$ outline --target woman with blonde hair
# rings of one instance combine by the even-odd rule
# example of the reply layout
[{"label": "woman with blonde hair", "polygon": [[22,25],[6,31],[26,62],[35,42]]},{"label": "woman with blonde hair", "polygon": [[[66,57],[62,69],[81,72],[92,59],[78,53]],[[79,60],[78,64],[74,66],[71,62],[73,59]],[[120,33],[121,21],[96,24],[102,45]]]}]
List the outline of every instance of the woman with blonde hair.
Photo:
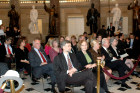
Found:
[{"label": "woman with blonde hair", "polygon": [[47,44],[45,46],[45,52],[47,56],[49,55],[49,51],[52,47],[52,42],[54,38],[50,37],[48,40]]},{"label": "woman with blonde hair", "polygon": [[[102,60],[106,59],[105,58],[104,54],[103,56],[102,54],[101,56],[100,47],[99,41],[95,40],[94,39],[91,43],[91,49],[89,51],[91,52],[93,60],[96,62],[97,59]],[[108,76],[104,73],[106,81],[107,82],[108,81],[110,77]],[[112,73],[112,70],[107,67],[104,67],[109,71],[107,72]]]}]

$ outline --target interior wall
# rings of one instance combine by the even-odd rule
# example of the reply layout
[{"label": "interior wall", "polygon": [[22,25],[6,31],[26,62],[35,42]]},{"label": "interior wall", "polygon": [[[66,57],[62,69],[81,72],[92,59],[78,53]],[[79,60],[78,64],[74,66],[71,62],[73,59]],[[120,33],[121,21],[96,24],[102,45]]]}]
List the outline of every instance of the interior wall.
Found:
[{"label": "interior wall", "polygon": [[[28,38],[30,43],[31,43],[34,37],[40,37],[40,35],[39,34],[35,35],[30,34],[30,32],[28,28],[30,21],[30,10],[32,9],[32,5],[35,5],[37,10],[39,14],[38,19],[42,19],[42,33],[41,38],[42,36],[42,42],[45,42],[45,39],[48,34],[49,17],[48,13],[46,13],[43,7],[43,4],[20,4],[21,8],[21,17],[20,15],[21,21],[21,27],[22,35],[27,36]],[[87,26],[86,25],[87,20],[86,19],[87,12],[90,7],[91,3],[89,2],[85,2],[87,3],[61,3],[60,6],[60,15],[61,19],[60,30],[60,34],[64,36],[68,35],[68,29],[67,25],[68,16],[72,16],[81,15],[84,17],[84,27],[85,31],[89,33],[89,27]],[[129,0],[116,0],[115,2],[111,2],[110,5],[110,9],[112,9],[115,5],[115,3],[119,3],[119,6],[122,12],[122,16],[124,17],[128,17],[128,31],[129,33],[132,32],[132,10],[127,10],[127,6],[133,1]],[[100,15],[101,13],[100,22],[100,28],[102,24],[107,25],[107,18],[109,15],[109,12],[108,14],[109,8],[107,0],[106,2],[102,1],[100,7]],[[7,15],[10,8],[9,4],[0,4],[0,20],[2,20],[4,25],[7,26],[9,25],[9,19]],[[110,15],[111,17],[112,15],[112,14]],[[95,6],[96,8],[96,3]],[[48,6],[49,8],[49,5]]]}]

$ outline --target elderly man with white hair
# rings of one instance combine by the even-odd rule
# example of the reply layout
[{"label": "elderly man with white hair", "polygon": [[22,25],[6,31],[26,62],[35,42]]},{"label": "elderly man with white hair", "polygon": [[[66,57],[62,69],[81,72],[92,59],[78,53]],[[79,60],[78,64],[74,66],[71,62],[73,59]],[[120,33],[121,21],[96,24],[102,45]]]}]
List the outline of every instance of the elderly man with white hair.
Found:
[{"label": "elderly man with white hair", "polygon": [[[125,75],[125,72],[126,70],[129,71],[131,70],[125,65],[125,63],[120,60],[119,60],[115,57],[113,57],[113,56],[109,49],[108,49],[110,45],[109,40],[107,38],[103,38],[102,43],[101,51],[102,55],[106,56],[105,57],[105,60],[106,64],[105,65],[111,69],[113,72],[113,70],[117,70],[119,74],[119,77],[121,77]],[[122,81],[121,86],[122,87],[124,87],[130,89],[132,88],[125,83],[127,81],[124,79],[120,80]]]}]

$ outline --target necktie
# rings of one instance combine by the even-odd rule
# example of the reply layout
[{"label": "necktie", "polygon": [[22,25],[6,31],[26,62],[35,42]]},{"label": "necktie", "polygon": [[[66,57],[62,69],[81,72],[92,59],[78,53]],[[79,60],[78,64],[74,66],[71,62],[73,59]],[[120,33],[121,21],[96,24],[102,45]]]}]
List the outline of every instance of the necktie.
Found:
[{"label": "necktie", "polygon": [[42,53],[39,51],[40,54],[42,59],[43,59],[43,62],[47,62]]},{"label": "necktie", "polygon": [[11,54],[11,52],[9,48],[9,46],[7,46],[8,52],[8,54]]},{"label": "necktie", "polygon": [[70,60],[69,55],[67,55],[68,63],[68,68],[69,70],[73,68]]},{"label": "necktie", "polygon": [[110,57],[113,57],[113,55],[109,49],[107,49],[107,51]]}]

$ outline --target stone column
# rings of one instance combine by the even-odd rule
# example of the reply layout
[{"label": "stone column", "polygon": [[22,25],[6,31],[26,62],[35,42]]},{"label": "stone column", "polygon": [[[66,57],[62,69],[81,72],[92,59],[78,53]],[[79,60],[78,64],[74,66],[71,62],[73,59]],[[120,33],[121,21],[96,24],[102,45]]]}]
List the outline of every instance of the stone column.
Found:
[{"label": "stone column", "polygon": [[50,6],[55,5],[56,13],[58,14],[58,18],[56,20],[56,35],[60,35],[60,7],[59,0],[50,0]]},{"label": "stone column", "polygon": [[[95,7],[98,11],[100,13],[101,13],[100,10],[100,0],[91,0],[91,3],[94,3]],[[98,30],[99,30],[101,26],[100,25],[100,18],[98,18]]]}]

